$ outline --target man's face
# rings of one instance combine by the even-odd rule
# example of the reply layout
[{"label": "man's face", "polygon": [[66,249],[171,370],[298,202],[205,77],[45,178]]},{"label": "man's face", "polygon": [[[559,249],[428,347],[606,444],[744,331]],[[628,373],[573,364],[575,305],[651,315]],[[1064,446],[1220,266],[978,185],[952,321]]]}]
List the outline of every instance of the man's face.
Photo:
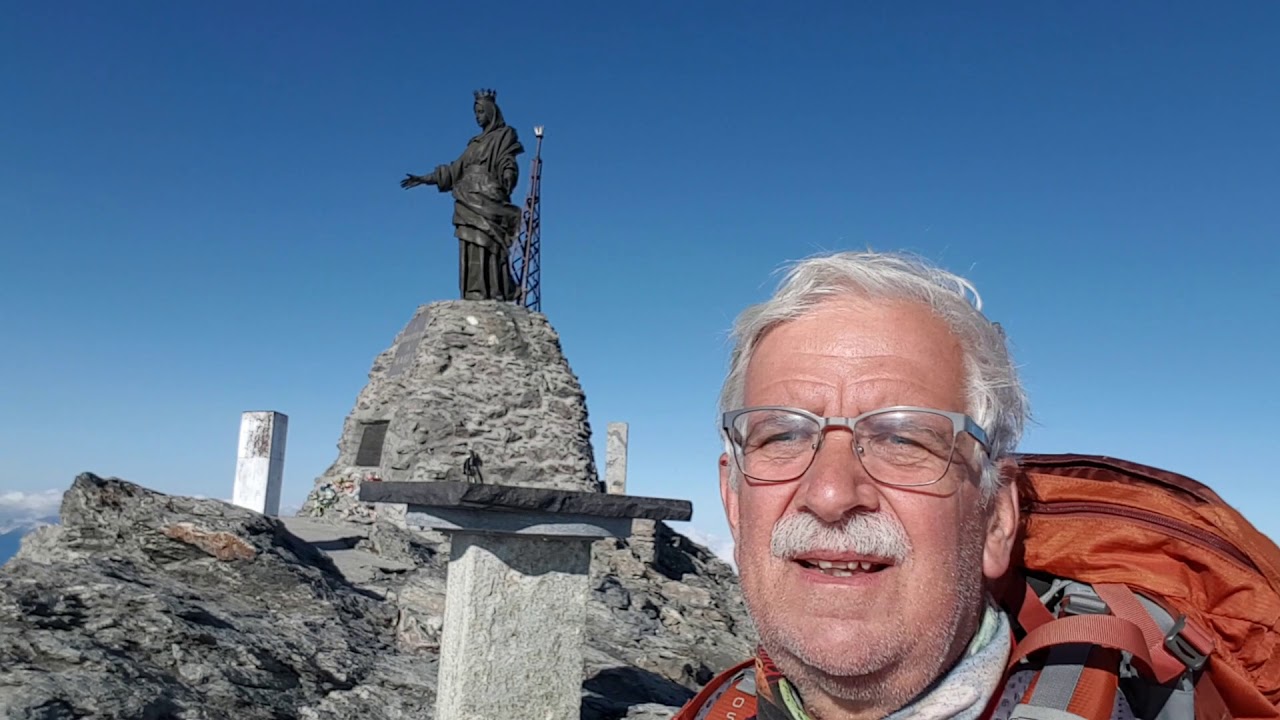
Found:
[{"label": "man's face", "polygon": [[[1015,514],[1011,490],[1002,490],[989,507],[983,504],[978,483],[980,446],[962,433],[947,477],[935,485],[912,488],[887,487],[870,478],[854,453],[851,431],[829,428],[809,470],[795,481],[767,484],[740,477],[737,491],[728,484],[734,458],[721,457],[721,484],[745,596],[766,648],[782,670],[805,690],[815,688],[833,697],[854,702],[906,703],[943,672],[969,641],[981,611],[984,575],[999,576],[1007,566]],[[853,416],[886,406],[901,405],[966,412],[962,349],[945,324],[920,304],[873,302],[848,298],[829,301],[803,318],[774,327],[759,344],[746,373],[744,406],[779,405],[803,409],[824,416]],[[847,546],[861,547],[876,529],[882,545],[898,545],[902,559],[870,572],[822,570],[817,561],[854,562],[868,559]],[[797,557],[775,557],[770,548],[781,520],[789,545],[809,548]],[[850,542],[834,553],[829,533],[843,531],[852,517]]]}]

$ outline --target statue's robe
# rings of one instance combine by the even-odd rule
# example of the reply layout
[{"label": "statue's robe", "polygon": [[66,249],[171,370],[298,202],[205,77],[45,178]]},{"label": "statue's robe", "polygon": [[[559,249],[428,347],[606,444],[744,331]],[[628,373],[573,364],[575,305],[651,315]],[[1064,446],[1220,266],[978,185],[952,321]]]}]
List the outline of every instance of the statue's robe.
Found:
[{"label": "statue's robe", "polygon": [[434,172],[438,190],[451,192],[455,200],[453,222],[459,243],[459,280],[462,299],[485,299],[514,300],[518,293],[509,265],[509,252],[519,230],[522,211],[509,200],[518,178],[517,156],[524,152],[514,129],[504,124],[495,124],[471,139],[461,156],[451,164],[439,166]]}]

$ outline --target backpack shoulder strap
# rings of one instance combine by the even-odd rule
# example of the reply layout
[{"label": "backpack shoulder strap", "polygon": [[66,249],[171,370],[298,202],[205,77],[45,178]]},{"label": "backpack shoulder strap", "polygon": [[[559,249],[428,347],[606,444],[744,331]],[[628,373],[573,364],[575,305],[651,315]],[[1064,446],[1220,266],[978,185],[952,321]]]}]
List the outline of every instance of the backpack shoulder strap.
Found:
[{"label": "backpack shoulder strap", "polygon": [[755,659],[750,659],[732,667],[714,678],[674,716],[671,720],[749,720],[755,716],[756,710],[755,681]]},{"label": "backpack shoulder strap", "polygon": [[[1122,716],[1166,720],[1221,720],[1232,717],[1206,669],[1217,657],[1214,638],[1185,616],[1172,616],[1165,608],[1121,583],[1089,584],[1059,580],[1046,593],[1057,612],[1049,612],[1032,588],[1020,597],[1015,591],[1007,593],[1005,606],[1017,615],[1025,633],[1009,658],[1009,670],[1033,668],[1031,685],[1007,720],[1105,720]],[[1034,654],[1040,660],[1023,665]],[[1011,600],[1021,601],[1021,607],[1013,607]]]}]

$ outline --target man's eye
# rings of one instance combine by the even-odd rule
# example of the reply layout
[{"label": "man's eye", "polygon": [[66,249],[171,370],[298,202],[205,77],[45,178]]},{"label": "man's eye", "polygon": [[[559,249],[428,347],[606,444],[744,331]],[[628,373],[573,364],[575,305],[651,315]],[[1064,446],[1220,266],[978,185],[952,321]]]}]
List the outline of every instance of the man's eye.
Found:
[{"label": "man's eye", "polygon": [[789,432],[777,433],[767,438],[766,442],[792,442],[804,439],[803,438],[803,434],[797,431],[791,431]]},{"label": "man's eye", "polygon": [[763,447],[771,445],[790,444],[807,441],[807,436],[804,432],[796,430],[788,430],[754,434],[749,445],[752,447]]}]

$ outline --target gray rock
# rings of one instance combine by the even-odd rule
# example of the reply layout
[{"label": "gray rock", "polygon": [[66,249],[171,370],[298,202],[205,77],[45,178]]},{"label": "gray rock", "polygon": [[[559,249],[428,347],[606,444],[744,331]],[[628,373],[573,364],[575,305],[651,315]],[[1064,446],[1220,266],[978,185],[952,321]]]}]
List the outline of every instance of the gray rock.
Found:
[{"label": "gray rock", "polygon": [[[700,687],[717,673],[751,656],[758,638],[748,614],[733,570],[712,553],[660,522],[655,524],[653,561],[648,559],[643,537],[595,542],[591,575],[594,598],[587,607],[587,644],[610,657],[618,665],[644,671],[688,690]],[[651,700],[674,705],[673,697],[650,695]]]},{"label": "gray rock", "polygon": [[369,538],[371,533],[370,527],[366,525],[339,523],[305,517],[283,517],[279,519],[291,533],[319,549],[342,549],[355,548],[360,542]]},{"label": "gray rock", "polygon": [[368,379],[342,429],[336,461],[318,479],[301,512],[370,522],[377,513],[354,496],[370,476],[384,481],[480,481],[508,485],[604,492],[594,461],[585,396],[561,349],[559,337],[543,315],[506,302],[457,300],[422,305],[391,346],[375,359]]},{"label": "gray rock", "polygon": [[377,704],[383,718],[422,717],[433,705],[433,691],[416,657],[397,651],[394,632],[396,608],[344,582],[326,556],[286,531],[278,522],[223,502],[164,496],[124,482],[82,474],[64,497],[61,526],[41,530],[0,573],[0,712],[0,717],[209,718],[355,717],[346,698],[359,696],[361,711]]},{"label": "gray rock", "polygon": [[[385,520],[363,523],[311,518],[272,519],[219,501],[166,496],[123,481],[82,474],[64,497],[61,525],[43,528],[27,537],[20,552],[0,573],[0,718],[295,718],[320,720],[430,718],[434,711],[448,541],[439,534],[412,532]],[[732,570],[706,550],[658,522],[649,536],[594,542],[585,647],[586,665],[581,719],[667,718],[713,674],[747,657],[756,643]]]},{"label": "gray rock", "polygon": [[366,551],[352,549],[350,550],[334,550],[327,553],[341,575],[349,582],[357,585],[375,582],[381,573],[406,573],[416,569],[415,565],[384,558]]}]

